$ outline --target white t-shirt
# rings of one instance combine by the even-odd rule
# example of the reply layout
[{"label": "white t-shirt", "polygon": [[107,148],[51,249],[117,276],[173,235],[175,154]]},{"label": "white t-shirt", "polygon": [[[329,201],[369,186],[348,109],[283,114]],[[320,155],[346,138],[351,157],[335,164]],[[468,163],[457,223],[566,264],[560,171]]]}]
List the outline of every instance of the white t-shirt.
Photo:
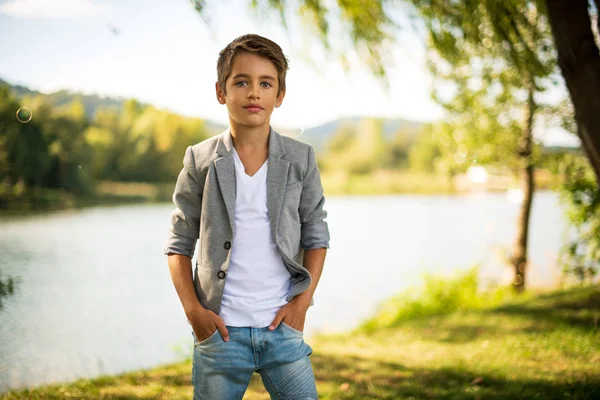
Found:
[{"label": "white t-shirt", "polygon": [[236,184],[235,233],[232,244],[230,261],[219,315],[227,326],[246,327],[268,327],[279,309],[287,303],[286,299],[291,288],[290,274],[285,266],[272,237],[267,205],[267,160],[253,176],[247,175],[237,152],[232,148],[235,166]]}]

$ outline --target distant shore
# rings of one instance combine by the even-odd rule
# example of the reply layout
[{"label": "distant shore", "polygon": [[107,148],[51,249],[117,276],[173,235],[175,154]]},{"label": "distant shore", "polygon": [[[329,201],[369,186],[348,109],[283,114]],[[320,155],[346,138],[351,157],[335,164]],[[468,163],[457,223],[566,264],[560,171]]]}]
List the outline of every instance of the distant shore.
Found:
[{"label": "distant shore", "polygon": [[32,211],[46,211],[70,209],[104,205],[110,205],[144,203],[153,203],[170,202],[175,183],[146,183],[124,182],[101,182],[89,193],[80,195],[57,189],[42,189],[20,196],[7,197],[0,199],[0,209],[1,213],[16,214]]},{"label": "distant shore", "polygon": [[[381,195],[404,194],[430,194],[430,195],[467,193],[472,190],[505,191],[515,186],[508,177],[497,178],[486,185],[466,182],[464,178],[460,176],[452,180],[444,176],[432,174],[403,171],[379,171],[371,174],[361,175],[351,175],[340,172],[322,172],[322,183],[326,195]],[[88,194],[79,195],[62,190],[52,189],[40,189],[23,195],[8,197],[0,197],[0,213],[12,213],[68,209],[102,205],[142,203],[156,203],[171,202],[175,182],[159,183],[131,182],[101,182]],[[552,178],[546,174],[538,174],[536,181],[536,190],[553,190]]]}]

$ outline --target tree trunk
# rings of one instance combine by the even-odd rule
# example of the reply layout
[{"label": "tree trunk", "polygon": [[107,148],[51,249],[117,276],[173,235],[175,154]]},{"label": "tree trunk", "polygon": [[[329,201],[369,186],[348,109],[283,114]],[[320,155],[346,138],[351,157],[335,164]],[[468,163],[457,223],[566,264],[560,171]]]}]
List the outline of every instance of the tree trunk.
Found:
[{"label": "tree trunk", "polygon": [[[597,28],[596,34],[600,34],[600,0],[595,0],[596,10],[596,21],[595,19],[596,25],[596,30]],[[597,45],[600,46],[600,45],[597,40]]]},{"label": "tree trunk", "polygon": [[520,142],[518,151],[523,167],[522,191],[524,195],[517,221],[517,231],[511,261],[515,270],[514,287],[517,292],[523,292],[525,288],[525,274],[528,260],[527,255],[529,224],[533,195],[535,189],[534,178],[534,167],[532,159],[533,131],[533,123],[536,106],[534,99],[534,91],[533,84],[529,83],[527,108],[526,109],[526,124]]},{"label": "tree trunk", "polygon": [[579,135],[584,149],[594,169],[598,182],[600,182],[600,51],[594,40],[588,8],[588,0],[546,0],[549,19],[558,54],[558,63],[566,82],[575,111],[575,117],[579,127]]}]

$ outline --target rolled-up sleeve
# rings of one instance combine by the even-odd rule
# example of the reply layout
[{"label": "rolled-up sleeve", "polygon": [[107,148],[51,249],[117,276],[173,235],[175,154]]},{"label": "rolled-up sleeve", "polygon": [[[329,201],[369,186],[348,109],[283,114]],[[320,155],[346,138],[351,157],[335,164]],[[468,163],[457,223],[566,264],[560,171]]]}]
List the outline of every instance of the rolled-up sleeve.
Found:
[{"label": "rolled-up sleeve", "polygon": [[327,216],[327,212],[324,208],[325,199],[319,171],[317,165],[315,152],[313,147],[309,145],[307,168],[305,173],[301,196],[299,210],[301,225],[301,247],[305,250],[320,248],[329,248],[329,243],[330,237],[327,223],[325,220]]},{"label": "rolled-up sleeve", "polygon": [[187,148],[183,161],[183,167],[177,179],[173,197],[175,208],[171,215],[171,223],[167,242],[164,248],[164,254],[174,253],[193,257],[196,244],[199,234],[200,217],[201,211],[203,182],[199,182],[196,172],[195,158],[191,146]]}]

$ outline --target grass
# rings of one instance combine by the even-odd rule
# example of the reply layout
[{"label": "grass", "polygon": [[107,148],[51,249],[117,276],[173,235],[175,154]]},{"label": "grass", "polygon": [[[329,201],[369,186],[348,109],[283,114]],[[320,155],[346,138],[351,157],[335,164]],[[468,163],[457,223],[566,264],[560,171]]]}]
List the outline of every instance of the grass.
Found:
[{"label": "grass", "polygon": [[[434,281],[420,294],[428,305],[421,314],[414,314],[414,306],[400,307],[396,317],[374,327],[367,322],[354,331],[336,335],[318,335],[306,340],[314,350],[312,358],[321,399],[600,399],[600,285],[595,285],[511,298],[497,299],[484,304],[478,296],[467,295],[450,307],[443,306],[451,293],[473,277],[467,274],[452,281],[447,291],[440,289],[441,281]],[[72,383],[6,393],[0,399],[186,399],[191,398],[191,361],[187,360],[176,364],[116,376],[82,380]],[[244,399],[250,400],[269,399],[259,376],[255,374]],[[472,289],[467,287],[465,291],[472,294]]]}]

